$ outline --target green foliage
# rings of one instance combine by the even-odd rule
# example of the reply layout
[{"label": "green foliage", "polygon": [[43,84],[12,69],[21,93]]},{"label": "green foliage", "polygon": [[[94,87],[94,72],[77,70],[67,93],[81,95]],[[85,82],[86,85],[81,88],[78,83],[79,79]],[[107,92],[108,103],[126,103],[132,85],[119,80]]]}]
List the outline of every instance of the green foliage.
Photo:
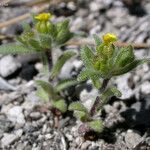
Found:
[{"label": "green foliage", "polygon": [[37,94],[41,99],[46,100],[46,101],[51,100],[51,102],[53,107],[58,109],[59,110],[63,113],[67,111],[67,105],[64,99],[61,98],[58,94],[55,88],[51,84],[47,82],[42,80],[40,80],[36,81],[36,82],[39,87]]},{"label": "green foliage", "polygon": [[55,88],[57,92],[59,92],[66,89],[71,86],[77,85],[79,82],[77,80],[73,79],[65,79],[67,80],[63,80],[58,83]]},{"label": "green foliage", "polygon": [[76,111],[74,110],[81,111],[87,113],[88,111],[87,110],[84,106],[84,105],[79,102],[74,102],[70,104],[68,109],[72,111]]},{"label": "green foliage", "polygon": [[147,58],[139,60],[135,60],[125,66],[121,68],[117,68],[112,71],[112,75],[115,76],[121,75],[126,73],[134,69],[138,66],[144,63],[149,62],[150,62],[150,58],[145,59]]},{"label": "green foliage", "polygon": [[52,85],[49,83],[45,81],[41,80],[37,80],[36,82],[38,86],[40,86],[49,96],[52,100],[57,99],[59,98],[53,86],[54,85]]},{"label": "green foliage", "polygon": [[14,43],[10,44],[2,45],[0,47],[0,54],[5,54],[3,55],[12,54],[20,54],[33,53],[34,51],[25,47],[21,45],[18,45]]},{"label": "green foliage", "polygon": [[89,113],[86,113],[82,111],[74,111],[74,115],[75,117],[83,122],[86,122],[90,120],[90,118],[88,114]]},{"label": "green foliage", "polygon": [[46,92],[45,91],[43,88],[39,87],[38,88],[38,89],[36,93],[36,94],[40,99],[45,101],[49,101],[49,94]]},{"label": "green foliage", "polygon": [[57,108],[59,110],[63,113],[65,113],[67,110],[67,105],[65,101],[66,100],[60,99],[58,100],[56,100],[52,101],[52,103],[53,107]]},{"label": "green foliage", "polygon": [[75,52],[71,51],[67,51],[63,53],[59,58],[56,63],[53,67],[51,73],[51,78],[53,78],[57,76],[60,72],[61,69],[66,62],[67,61],[76,54]]},{"label": "green foliage", "polygon": [[139,65],[144,63],[145,62],[150,62],[150,60],[148,59],[137,60],[134,55],[133,48],[132,46],[131,46],[120,48],[114,46],[113,43],[102,43],[100,39],[99,39],[97,35],[94,35],[94,37],[96,44],[96,53],[93,52],[92,49],[86,46],[85,47],[81,49],[81,58],[85,65],[86,69],[79,74],[78,79],[79,80],[83,81],[90,78],[93,82],[93,83],[97,88],[101,86],[95,81],[97,80],[98,82],[98,78],[102,78],[106,79],[110,78],[114,76],[121,75],[126,73],[137,67]]},{"label": "green foliage", "polygon": [[102,44],[102,42],[98,35],[96,34],[94,34],[93,37],[95,41],[96,46],[98,46]]},{"label": "green foliage", "polygon": [[88,124],[91,129],[98,133],[102,132],[104,127],[103,124],[104,123],[100,120],[94,120],[88,123]]},{"label": "green foliage", "polygon": [[92,62],[94,57],[94,53],[93,52],[89,47],[85,46],[85,47],[81,49],[81,58],[83,62],[87,69],[88,68],[89,69],[90,68],[91,70],[92,66]]}]

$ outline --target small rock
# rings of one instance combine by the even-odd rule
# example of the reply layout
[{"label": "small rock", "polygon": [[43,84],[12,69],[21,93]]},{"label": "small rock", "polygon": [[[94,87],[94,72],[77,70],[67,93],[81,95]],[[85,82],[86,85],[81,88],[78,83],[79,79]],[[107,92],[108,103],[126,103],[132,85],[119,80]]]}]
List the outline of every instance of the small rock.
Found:
[{"label": "small rock", "polygon": [[87,141],[83,143],[81,147],[82,150],[84,150],[88,149],[89,146],[91,142],[89,141]]},{"label": "small rock", "polygon": [[4,56],[0,61],[0,75],[4,77],[6,77],[16,72],[21,66],[22,65],[18,62],[16,62],[15,58],[11,56]]},{"label": "small rock", "polygon": [[115,83],[116,85],[117,83],[117,88],[121,91],[122,95],[121,99],[127,99],[132,97],[133,93],[132,89],[128,86],[128,81],[131,74],[129,73],[124,75],[123,75],[119,77],[116,77],[118,78],[114,81]]},{"label": "small rock", "polygon": [[15,106],[13,107],[8,111],[7,115],[8,119],[14,123],[17,123],[23,125],[25,122],[24,116],[22,112],[22,108],[19,106]]},{"label": "small rock", "polygon": [[125,140],[126,144],[127,145],[129,149],[133,149],[134,147],[135,146],[142,140],[140,135],[137,133],[131,130],[128,130],[125,136]]},{"label": "small rock", "polygon": [[7,82],[7,81],[0,77],[0,90],[12,90],[12,91],[16,90],[16,87],[13,86]]},{"label": "small rock", "polygon": [[98,91],[96,89],[92,89],[92,91],[88,92],[85,88],[82,92],[81,90],[80,97],[80,99],[81,101],[88,110],[90,110],[92,105],[94,102],[98,94]]},{"label": "small rock", "polygon": [[8,146],[13,143],[20,138],[16,135],[14,134],[6,134],[8,133],[4,134],[4,136],[1,140],[1,143],[3,148],[7,146]]},{"label": "small rock", "polygon": [[30,115],[31,118],[35,120],[37,120],[42,117],[41,116],[40,112],[32,112]]}]

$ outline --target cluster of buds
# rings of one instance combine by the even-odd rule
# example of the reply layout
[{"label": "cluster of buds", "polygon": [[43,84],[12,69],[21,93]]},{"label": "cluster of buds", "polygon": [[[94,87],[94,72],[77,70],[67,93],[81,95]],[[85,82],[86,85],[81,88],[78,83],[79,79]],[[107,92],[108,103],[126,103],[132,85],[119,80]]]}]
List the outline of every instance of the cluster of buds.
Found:
[{"label": "cluster of buds", "polygon": [[[94,54],[93,61],[92,61],[94,69],[101,72],[101,74],[107,78],[109,78],[113,76],[122,74],[120,70],[120,74],[118,74],[119,70],[124,67],[128,65],[134,61],[135,59],[135,57],[133,51],[133,47],[131,46],[121,48],[115,47],[113,43],[117,41],[117,39],[118,39],[116,35],[109,33],[107,33],[107,34],[103,36],[103,42],[102,42],[96,46],[96,54]],[[125,70],[122,72],[125,73]],[[116,73],[117,71],[117,75]]]}]

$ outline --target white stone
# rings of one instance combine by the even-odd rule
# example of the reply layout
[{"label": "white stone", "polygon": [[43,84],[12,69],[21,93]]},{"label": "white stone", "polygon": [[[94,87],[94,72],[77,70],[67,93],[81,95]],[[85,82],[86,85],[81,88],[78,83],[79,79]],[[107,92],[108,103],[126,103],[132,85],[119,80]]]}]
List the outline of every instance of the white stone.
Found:
[{"label": "white stone", "polygon": [[131,131],[133,130],[128,130],[125,136],[125,140],[126,144],[127,145],[129,149],[134,149],[135,146],[142,140],[140,135],[138,133]]},{"label": "white stone", "polygon": [[7,115],[8,119],[14,123],[16,123],[21,124],[21,125],[25,123],[25,121],[24,116],[22,112],[22,108],[19,106],[15,106],[13,107],[8,111]]},{"label": "white stone", "polygon": [[21,67],[21,64],[15,61],[15,57],[14,59],[13,57],[8,55],[9,56],[4,56],[0,61],[0,74],[1,76],[6,77],[10,75],[16,71],[17,69]]},{"label": "white stone", "polygon": [[141,92],[144,94],[150,94],[150,82],[149,81],[145,81],[141,86]]},{"label": "white stone", "polygon": [[1,143],[3,148],[10,145],[11,144],[16,141],[19,137],[17,135],[13,134],[9,134],[5,133],[3,138],[1,139]]},{"label": "white stone", "polygon": [[131,74],[130,73],[117,77],[117,79],[115,81],[116,85],[117,83],[117,87],[121,92],[122,94],[121,99],[126,99],[130,98],[133,94],[133,93],[132,89],[128,86],[128,80]]}]

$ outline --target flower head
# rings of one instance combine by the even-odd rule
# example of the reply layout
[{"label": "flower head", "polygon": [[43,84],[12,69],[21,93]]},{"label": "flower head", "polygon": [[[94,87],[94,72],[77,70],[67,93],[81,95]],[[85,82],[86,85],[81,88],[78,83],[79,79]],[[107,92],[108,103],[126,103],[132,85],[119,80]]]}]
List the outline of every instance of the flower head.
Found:
[{"label": "flower head", "polygon": [[108,33],[104,35],[103,38],[104,43],[108,44],[113,42],[117,41],[117,36],[116,35],[111,33]]},{"label": "flower head", "polygon": [[40,14],[36,16],[35,15],[35,19],[39,20],[40,21],[47,21],[53,16],[49,13],[42,13]]}]

